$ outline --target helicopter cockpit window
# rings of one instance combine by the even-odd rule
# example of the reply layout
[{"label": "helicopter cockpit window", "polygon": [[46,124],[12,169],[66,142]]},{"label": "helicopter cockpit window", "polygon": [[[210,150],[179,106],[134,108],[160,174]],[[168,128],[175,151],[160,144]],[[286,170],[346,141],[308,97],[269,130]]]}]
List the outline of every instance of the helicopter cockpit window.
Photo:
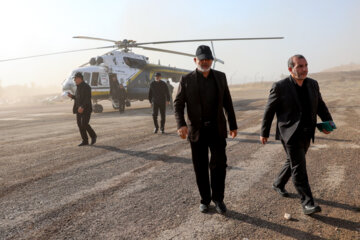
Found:
[{"label": "helicopter cockpit window", "polygon": [[94,72],[92,73],[91,82],[91,86],[98,86],[99,82],[99,74],[98,72]]},{"label": "helicopter cockpit window", "polygon": [[90,73],[88,72],[84,72],[83,77],[84,75],[84,81],[88,84],[89,84],[90,78]]},{"label": "helicopter cockpit window", "polygon": [[126,64],[130,67],[135,68],[142,68],[146,65],[146,61],[141,59],[132,58],[128,57],[124,57],[123,59]]}]

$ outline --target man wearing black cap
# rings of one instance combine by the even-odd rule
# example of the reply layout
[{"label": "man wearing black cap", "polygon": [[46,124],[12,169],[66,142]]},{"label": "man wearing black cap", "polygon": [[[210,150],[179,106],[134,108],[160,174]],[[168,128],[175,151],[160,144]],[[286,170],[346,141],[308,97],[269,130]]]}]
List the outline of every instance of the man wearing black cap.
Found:
[{"label": "man wearing black cap", "polygon": [[79,72],[77,72],[74,77],[74,80],[77,86],[77,90],[76,91],[75,96],[69,93],[67,94],[70,98],[74,99],[73,113],[76,114],[78,127],[83,141],[77,146],[89,145],[87,133],[89,133],[91,140],[91,145],[95,144],[97,136],[96,134],[89,124],[91,114],[92,110],[91,95],[91,88],[88,84],[83,81],[83,75]]},{"label": "man wearing black cap", "polygon": [[160,109],[161,118],[160,129],[162,134],[164,134],[165,119],[166,105],[167,104],[169,104],[170,98],[170,96],[168,88],[166,83],[162,81],[161,80],[161,73],[156,73],[155,76],[155,81],[154,81],[150,84],[150,88],[148,98],[151,104],[152,104],[153,112],[152,114],[155,128],[154,129],[154,133],[157,133],[159,128],[158,122],[157,120],[158,112]]},{"label": "man wearing black cap", "polygon": [[[225,74],[221,72],[211,69],[213,58],[211,50],[208,46],[201,45],[197,48],[195,62],[197,69],[181,78],[176,97],[174,102],[175,112],[179,136],[184,139],[188,136],[192,152],[192,159],[197,183],[201,198],[200,211],[204,213],[208,212],[211,199],[215,204],[217,212],[222,214],[226,212],[226,206],[223,201],[224,195],[227,160],[225,148],[226,148],[227,127],[224,112],[226,112],[230,130],[230,134],[233,139],[237,134],[237,127],[236,118]],[[188,121],[186,122],[184,116],[184,110],[186,106]],[[211,156],[209,163],[208,152],[210,148]],[[210,169],[210,182],[209,179],[209,167]]]}]

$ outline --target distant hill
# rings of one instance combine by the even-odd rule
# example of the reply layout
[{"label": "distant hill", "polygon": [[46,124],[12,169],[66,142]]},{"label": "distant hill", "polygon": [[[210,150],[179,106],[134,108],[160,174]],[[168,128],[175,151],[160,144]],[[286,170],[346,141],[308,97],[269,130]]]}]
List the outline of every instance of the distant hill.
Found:
[{"label": "distant hill", "polygon": [[351,64],[343,65],[338,66],[323,70],[322,72],[334,72],[351,71],[360,71],[360,64],[356,64],[352,63]]}]

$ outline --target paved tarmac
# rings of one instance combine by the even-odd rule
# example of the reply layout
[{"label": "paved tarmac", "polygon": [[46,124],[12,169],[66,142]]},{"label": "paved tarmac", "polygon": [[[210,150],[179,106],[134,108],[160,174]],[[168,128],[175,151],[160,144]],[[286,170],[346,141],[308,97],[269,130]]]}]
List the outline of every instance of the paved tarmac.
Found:
[{"label": "paved tarmac", "polygon": [[[229,210],[225,216],[217,214],[213,205],[207,215],[198,211],[199,197],[192,165],[189,144],[177,136],[173,111],[167,112],[166,135],[154,134],[151,113],[148,102],[137,102],[122,115],[112,109],[110,104],[104,102],[105,113],[93,114],[90,122],[98,135],[98,141],[95,146],[77,147],[81,140],[72,111],[72,102],[26,105],[0,105],[0,239],[246,239],[360,239],[360,169],[359,165],[360,147],[360,72],[314,74],[313,78],[318,79],[323,97],[329,107],[338,129],[329,135],[316,132],[316,139],[307,156],[307,165],[310,182],[316,202],[322,206],[323,212],[312,217],[303,215],[299,199],[291,182],[287,186],[291,198],[281,198],[271,188],[272,181],[285,160],[285,155],[281,144],[274,139],[275,127],[271,130],[270,143],[264,146],[259,143],[259,135],[261,120],[271,83],[239,85],[231,88],[240,133],[237,138],[227,140],[228,167],[225,200]],[[283,217],[286,212],[292,214],[292,220],[288,221]]]}]

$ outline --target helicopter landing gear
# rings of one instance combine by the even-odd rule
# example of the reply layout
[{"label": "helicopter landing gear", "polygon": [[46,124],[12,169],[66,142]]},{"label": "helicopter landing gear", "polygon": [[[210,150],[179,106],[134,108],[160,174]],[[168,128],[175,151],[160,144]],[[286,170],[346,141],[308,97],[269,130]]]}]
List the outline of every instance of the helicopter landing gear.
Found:
[{"label": "helicopter landing gear", "polygon": [[93,105],[94,114],[95,113],[99,113],[103,112],[103,106],[99,104],[97,104],[97,103]]}]

